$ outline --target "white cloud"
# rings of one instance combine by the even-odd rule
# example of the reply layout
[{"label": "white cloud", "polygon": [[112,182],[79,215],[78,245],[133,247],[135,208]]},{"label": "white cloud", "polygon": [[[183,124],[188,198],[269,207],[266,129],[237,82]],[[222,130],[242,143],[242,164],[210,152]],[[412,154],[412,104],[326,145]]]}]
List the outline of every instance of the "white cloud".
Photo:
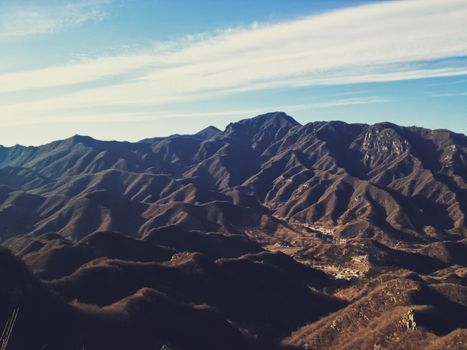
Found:
[{"label": "white cloud", "polygon": [[[30,118],[20,119],[15,117],[5,118],[2,122],[3,127],[33,124],[74,124],[78,123],[93,124],[143,122],[157,120],[162,120],[168,118],[201,118],[221,116],[224,117],[244,117],[256,115],[268,110],[272,110],[294,112],[312,109],[317,109],[355,105],[360,105],[390,102],[392,100],[375,96],[358,96],[360,97],[341,98],[303,104],[278,104],[253,108],[245,109],[224,110],[205,112],[174,112],[169,110],[163,111],[142,112],[136,111],[101,111],[97,114],[94,112],[84,115],[79,113],[75,115],[73,111],[70,111],[70,115],[67,117],[57,115],[53,116],[49,115],[32,121]],[[20,105],[12,105],[10,111],[11,112],[24,106]],[[34,104],[28,107],[34,108]],[[28,112],[33,113],[32,109]]]},{"label": "white cloud", "polygon": [[[0,105],[0,114],[25,120],[33,115],[37,118],[70,113],[86,115],[91,108],[116,107],[134,108],[133,115],[142,106],[152,106],[201,99],[208,99],[223,94],[257,90],[318,85],[392,81],[463,75],[467,74],[467,60],[459,60],[454,64],[446,58],[467,56],[467,2],[463,0],[411,0],[413,1],[382,2],[272,25],[256,24],[243,29],[227,30],[218,34],[196,36],[140,53],[102,58],[38,70],[0,75],[0,93],[18,93],[30,89],[41,89],[80,84],[79,90],[42,100],[31,100],[15,105]],[[113,76],[112,83],[104,84],[103,79]],[[101,87],[95,87],[90,84],[100,80]],[[347,105],[353,100],[347,98]]]},{"label": "white cloud", "polygon": [[329,107],[345,106],[354,105],[359,105],[370,104],[390,102],[392,100],[384,98],[381,98],[377,96],[368,96],[366,97],[356,97],[352,98],[340,99],[333,101],[318,103],[317,102],[316,107],[324,108]]},{"label": "white cloud", "polygon": [[79,25],[88,21],[99,21],[106,17],[106,13],[103,6],[111,2],[111,0],[78,0],[61,3],[57,3],[53,1],[47,4],[39,1],[33,2],[26,2],[16,8],[13,2],[0,8],[0,40],[9,39],[13,39],[26,36],[52,33],[60,30],[66,27]]},{"label": "white cloud", "polygon": [[450,92],[446,93],[434,93],[430,94],[430,96],[435,97],[452,97],[467,96],[467,92]]},{"label": "white cloud", "polygon": [[457,80],[445,82],[439,82],[430,84],[427,86],[444,86],[457,85],[467,83],[467,79],[457,79]]}]

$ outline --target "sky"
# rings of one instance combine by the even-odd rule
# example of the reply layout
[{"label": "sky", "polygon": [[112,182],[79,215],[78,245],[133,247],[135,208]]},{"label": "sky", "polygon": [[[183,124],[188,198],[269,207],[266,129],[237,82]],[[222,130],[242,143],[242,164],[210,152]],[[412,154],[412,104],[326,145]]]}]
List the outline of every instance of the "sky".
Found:
[{"label": "sky", "polygon": [[324,0],[92,0],[0,0],[0,144],[10,146],[15,144],[38,145],[77,134],[88,135],[99,139],[136,141],[144,138],[181,133],[194,133],[211,124],[223,129],[228,123],[271,111],[284,111],[302,123],[326,120],[341,120],[351,123],[374,123],[388,121],[402,125],[449,129],[467,135],[467,0],[406,0],[402,1]]}]

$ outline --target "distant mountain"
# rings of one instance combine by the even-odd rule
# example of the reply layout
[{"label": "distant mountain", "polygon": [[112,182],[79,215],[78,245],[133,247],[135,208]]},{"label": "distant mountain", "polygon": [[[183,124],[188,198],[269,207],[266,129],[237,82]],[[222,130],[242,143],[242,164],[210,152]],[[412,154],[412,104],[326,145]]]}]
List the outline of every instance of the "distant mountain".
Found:
[{"label": "distant mountain", "polygon": [[[434,130],[383,123],[372,125],[337,122],[313,122],[303,126],[283,112],[274,112],[229,124],[223,132],[211,126],[195,134],[153,138],[134,143],[101,141],[79,135],[38,147],[0,147],[0,239],[34,273],[14,282],[17,288],[37,283],[34,294],[50,303],[78,333],[69,335],[70,345],[46,332],[26,345],[18,340],[17,349],[30,349],[49,344],[48,348],[125,349],[233,349],[376,348],[383,349],[390,334],[404,338],[402,348],[428,348],[423,339],[426,331],[444,349],[467,337],[465,329],[467,254],[467,136],[446,130]],[[22,307],[8,288],[0,290],[0,311]],[[379,325],[379,333],[367,337],[371,322]],[[452,310],[452,320],[444,320],[442,310]],[[30,308],[38,318],[46,311]],[[13,264],[14,258],[1,252]],[[394,290],[393,298],[384,291]],[[50,324],[58,322],[51,315]]]},{"label": "distant mountain", "polygon": [[213,126],[210,126],[196,133],[195,136],[201,137],[205,139],[208,139],[213,137],[221,133],[222,131],[219,129]]},{"label": "distant mountain", "polygon": [[220,130],[214,126],[210,126],[194,134],[184,134],[186,135],[177,134],[171,135],[167,137],[161,137],[147,138],[140,141],[138,142],[143,143],[153,143],[169,138],[178,138],[182,137],[191,138],[195,138],[203,140],[205,140],[213,137],[222,132]]},{"label": "distant mountain", "polygon": [[[110,230],[141,238],[153,228],[172,224],[194,229],[232,233],[260,227],[260,222],[270,222],[269,234],[273,234],[286,223],[333,231],[333,236],[350,238],[379,236],[386,243],[395,244],[400,241],[430,241],[463,239],[467,233],[465,213],[467,205],[467,137],[447,131],[401,127],[387,123],[368,125],[337,122],[316,122],[301,126],[287,114],[276,112],[230,124],[223,133],[211,126],[195,135],[173,136],[146,143],[106,142],[83,136],[77,136],[43,146],[2,148],[0,152],[0,175],[3,204],[0,208],[0,217],[4,216],[2,238],[19,233],[39,233],[58,232],[67,237],[79,238],[96,231]],[[22,214],[27,213],[27,220],[18,220]]]}]

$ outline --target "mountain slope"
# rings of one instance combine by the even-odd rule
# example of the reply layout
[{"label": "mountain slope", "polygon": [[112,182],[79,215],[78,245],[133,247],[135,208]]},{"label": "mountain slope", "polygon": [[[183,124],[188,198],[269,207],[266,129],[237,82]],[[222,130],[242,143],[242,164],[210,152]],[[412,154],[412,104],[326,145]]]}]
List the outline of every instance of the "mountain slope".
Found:
[{"label": "mountain slope", "polygon": [[[40,147],[0,147],[0,241],[25,263],[26,267],[2,250],[8,265],[20,267],[22,280],[7,271],[0,278],[16,290],[32,288],[18,304],[7,287],[2,293],[0,322],[4,322],[13,309],[25,306],[48,326],[55,327],[58,319],[63,319],[67,341],[48,332],[31,338],[31,344],[17,342],[16,349],[47,346],[51,348],[122,349],[222,349],[389,348],[459,348],[465,337],[467,242],[467,136],[444,130],[434,130],[383,123],[372,125],[337,122],[314,122],[302,125],[283,112],[274,112],[229,124],[223,132],[211,126],[193,135],[176,135],[146,139],[136,143],[97,140],[79,135]],[[34,306],[34,299],[51,306],[59,316],[48,318]],[[28,325],[18,327],[19,334],[27,334]],[[442,316],[445,309],[453,316],[450,320]],[[396,296],[385,293],[392,289]]]}]

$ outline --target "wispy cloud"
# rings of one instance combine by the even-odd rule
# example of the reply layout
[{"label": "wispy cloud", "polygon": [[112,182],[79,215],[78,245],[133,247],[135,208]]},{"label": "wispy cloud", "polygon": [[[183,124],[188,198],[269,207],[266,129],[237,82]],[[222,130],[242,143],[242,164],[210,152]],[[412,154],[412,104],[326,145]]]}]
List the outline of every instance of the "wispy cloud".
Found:
[{"label": "wispy cloud", "polygon": [[357,97],[351,98],[339,99],[332,101],[317,103],[313,106],[320,108],[335,107],[343,106],[358,105],[362,105],[380,103],[390,102],[391,100],[386,98],[382,98],[377,96],[367,96],[363,97]]},{"label": "wispy cloud", "polygon": [[13,2],[1,6],[0,17],[0,40],[13,39],[20,37],[50,33],[55,32],[67,27],[80,25],[85,22],[103,20],[107,14],[104,8],[112,0],[86,0],[68,1],[62,2],[51,1],[47,3],[39,1],[33,2],[26,1],[19,6]]},{"label": "wispy cloud", "polygon": [[[163,120],[169,118],[175,118],[179,119],[190,118],[201,118],[221,116],[224,117],[246,117],[256,115],[268,110],[272,110],[294,112],[313,109],[321,109],[346,106],[372,104],[390,102],[390,99],[373,96],[361,96],[357,97],[333,99],[327,99],[324,101],[301,104],[276,104],[265,106],[259,106],[255,108],[223,110],[204,112],[175,112],[168,110],[144,112],[138,111],[101,111],[98,113],[92,112],[86,115],[76,114],[71,110],[69,117],[57,116],[46,116],[43,118],[32,120],[30,118],[20,119],[13,117],[4,117],[2,120],[2,126],[16,126],[32,124],[71,124],[80,123],[95,124],[141,122],[145,122],[155,120]],[[18,108],[18,105],[14,105],[12,110]]]},{"label": "wispy cloud", "polygon": [[455,92],[437,93],[431,93],[430,96],[435,97],[454,97],[463,96],[467,96],[467,91],[463,92]]},{"label": "wispy cloud", "polygon": [[[103,57],[62,66],[24,72],[18,72],[0,76],[0,93],[21,93],[27,90],[40,90],[68,86],[72,90],[64,89],[60,96],[41,100],[30,100],[14,105],[0,104],[0,114],[22,119],[61,116],[69,113],[87,115],[94,108],[133,108],[133,116],[142,107],[211,98],[221,95],[248,91],[318,85],[343,84],[405,80],[463,75],[467,75],[467,59],[458,59],[453,64],[449,57],[467,57],[467,2],[463,0],[412,0],[414,1],[382,2],[271,25],[254,25],[247,28],[230,29],[220,33],[190,37],[139,53],[110,57]],[[383,102],[374,97],[374,101],[355,98],[341,99],[340,105]]]},{"label": "wispy cloud", "polygon": [[467,79],[457,79],[453,81],[443,82],[432,83],[427,86],[444,86],[457,85],[467,83]]}]

